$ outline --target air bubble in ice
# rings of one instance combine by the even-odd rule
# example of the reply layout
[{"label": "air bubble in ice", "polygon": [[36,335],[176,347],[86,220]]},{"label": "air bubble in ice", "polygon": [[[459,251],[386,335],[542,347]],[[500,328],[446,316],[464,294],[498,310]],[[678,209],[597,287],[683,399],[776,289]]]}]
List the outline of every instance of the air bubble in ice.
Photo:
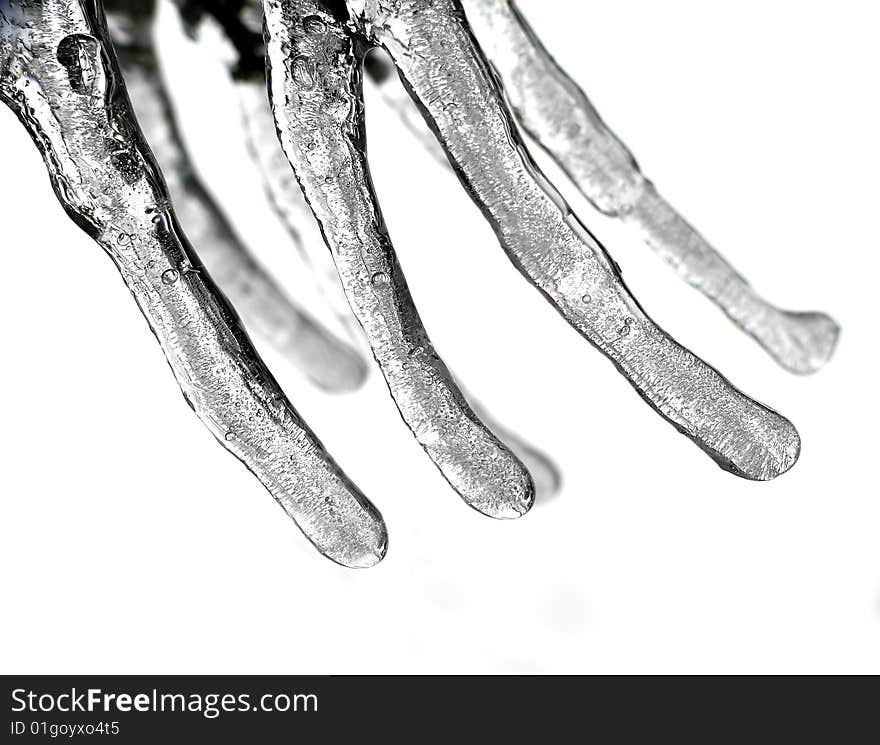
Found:
[{"label": "air bubble in ice", "polygon": [[294,81],[300,89],[307,90],[314,88],[316,82],[313,62],[307,56],[296,56],[291,63],[291,73]]},{"label": "air bubble in ice", "polygon": [[323,35],[327,29],[325,22],[319,16],[309,16],[304,19],[303,23],[306,33],[315,36]]},{"label": "air bubble in ice", "polygon": [[72,34],[62,39],[57,48],[57,58],[66,70],[71,88],[78,94],[91,94],[99,74],[100,56],[100,44],[96,38],[86,34]]}]

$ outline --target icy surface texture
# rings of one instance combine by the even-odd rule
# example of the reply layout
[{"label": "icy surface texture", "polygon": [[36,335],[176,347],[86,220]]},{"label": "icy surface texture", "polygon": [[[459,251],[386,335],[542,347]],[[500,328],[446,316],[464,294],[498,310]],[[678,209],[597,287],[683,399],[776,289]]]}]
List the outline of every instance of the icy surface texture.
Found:
[{"label": "icy surface texture", "polygon": [[[224,64],[239,102],[249,152],[264,181],[271,203],[287,228],[292,242],[312,273],[316,285],[344,325],[360,341],[360,330],[350,311],[331,256],[323,240],[315,236],[314,219],[278,141],[268,99],[262,56],[262,9],[259,2],[242,3],[235,13],[221,13],[217,3],[182,0],[179,4],[181,18],[197,48]],[[202,226],[218,239],[231,234],[228,224],[199,181],[175,126],[163,79],[156,68],[154,46],[144,49],[130,39],[153,39],[143,28],[143,14],[135,14],[131,3],[120,0],[105,3],[115,37],[117,26],[125,46],[132,45],[136,55],[119,50],[123,71],[141,123],[174,194],[178,187],[188,200],[175,199],[176,210],[190,236],[189,222]],[[226,289],[222,278],[217,279],[247,322],[253,316],[256,329],[268,329],[272,334],[262,334],[297,362],[296,353],[306,357],[302,364],[313,365],[312,375],[324,388],[343,389],[359,380],[358,375],[364,373],[355,357],[333,359],[326,351],[285,335],[283,297],[270,279],[232,234],[217,261],[233,289]],[[468,396],[475,411],[526,466],[535,483],[536,495],[545,499],[554,496],[562,483],[558,470],[549,458],[516,434],[494,421],[482,406]],[[219,278],[208,257],[204,257],[214,278]],[[132,88],[132,77],[141,83],[137,94]],[[315,339],[330,347],[325,333]],[[142,97],[150,118],[140,110]],[[137,34],[124,27],[139,26]],[[238,290],[240,300],[231,290]]]},{"label": "icy surface texture", "polygon": [[[738,391],[718,372],[670,338],[644,312],[622,282],[618,268],[535,166],[519,138],[497,81],[471,33],[459,3],[448,0],[351,0],[347,4],[286,0],[265,0],[271,97],[282,142],[332,247],[344,284],[361,286],[360,298],[348,291],[351,304],[365,303],[358,319],[366,326],[390,305],[397,311],[408,298],[369,182],[363,133],[363,105],[360,75],[361,56],[371,44],[387,50],[474,200],[485,213],[514,264],[582,335],[609,357],[649,404],[727,469],[748,479],[769,480],[788,470],[798,458],[800,442],[794,427],[784,418]],[[366,250],[361,254],[363,236],[371,236]]]},{"label": "icy surface texture", "polygon": [[732,266],[679,214],[660,196],[653,184],[643,176],[630,152],[604,123],[580,87],[556,63],[510,0],[461,0],[469,21],[486,55],[499,74],[519,123],[554,159],[598,210],[631,226],[653,250],[676,269],[680,276],[721,308],[733,322],[753,337],[778,363],[794,373],[806,374],[820,369],[832,355],[839,332],[837,324],[824,313],[794,312],[779,309],[762,298]]},{"label": "icy surface texture", "polygon": [[[262,74],[245,76],[234,74],[241,66],[239,57],[215,50],[207,51],[226,59],[238,96],[249,151],[261,175],[270,202],[286,227],[293,243],[312,272],[317,286],[324,298],[344,325],[351,327],[354,320],[331,255],[323,241],[306,239],[313,233],[307,225],[314,222],[314,217],[296,180],[292,176],[290,164],[278,142],[274,120],[268,103],[265,78]],[[533,478],[537,500],[542,501],[557,495],[561,485],[561,476],[558,468],[548,456],[497,420],[484,406],[467,391],[463,391],[474,412],[524,464]],[[215,35],[201,34],[193,28],[195,41],[203,47],[211,44],[204,39]],[[260,2],[245,4],[262,17]],[[360,329],[353,330],[354,335],[360,337]],[[409,109],[414,110],[408,98]]]},{"label": "icy surface texture", "polygon": [[298,367],[319,387],[329,391],[346,391],[356,389],[366,377],[365,362],[351,345],[341,340],[290,299],[242,241],[199,177],[180,134],[165,81],[160,71],[153,32],[155,4],[152,0],[105,0],[104,5],[112,38],[128,92],[141,128],[160,167],[175,206],[175,213],[188,237],[213,278],[241,316],[247,330],[267,342]]},{"label": "icy surface texture", "polygon": [[364,148],[361,70],[353,39],[335,18],[312,2],[265,4],[270,76],[269,89],[281,142],[326,237],[353,312],[363,328],[401,414],[423,448],[464,501],[482,513],[499,518],[519,517],[531,507],[534,489],[531,477],[518,459],[477,418],[434,349],[419,318],[391,244],[371,184]]},{"label": "icy surface texture", "polygon": [[250,468],[320,551],[341,564],[356,567],[372,566],[383,557],[388,539],[381,516],[329,456],[286,398],[252,347],[235,314],[215,286],[181,230],[155,162],[140,133],[125,90],[100,6],[88,0],[4,0],[0,17],[0,98],[16,113],[43,155],[56,195],[72,219],[109,253],[159,342],[188,403],[220,443]]}]

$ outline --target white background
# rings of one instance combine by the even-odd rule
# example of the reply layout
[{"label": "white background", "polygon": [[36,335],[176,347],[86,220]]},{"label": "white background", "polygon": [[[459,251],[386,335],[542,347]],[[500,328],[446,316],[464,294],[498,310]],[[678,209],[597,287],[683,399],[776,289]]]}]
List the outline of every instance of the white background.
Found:
[{"label": "white background", "polygon": [[[876,485],[878,198],[877,5],[869,2],[686,2],[521,0],[521,7],[555,56],[573,74],[659,187],[769,299],[787,308],[828,310],[844,327],[837,355],[827,369],[808,379],[788,375],[638,241],[591,209],[551,168],[547,171],[622,266],[629,285],[658,322],[751,394],[793,419],[803,437],[803,456],[792,472],[769,484],[746,483],[725,473],[649,409],[608,362],[577,335],[513,269],[465,192],[395,121],[375,95],[368,96],[369,138],[378,192],[414,296],[434,343],[463,381],[502,419],[551,452],[566,474],[564,491],[518,522],[493,522],[465,507],[406,431],[377,372],[360,393],[334,397],[318,393],[270,349],[264,354],[294,402],[340,463],[384,513],[392,538],[386,561],[370,571],[342,570],[317,554],[254,478],[217,444],[185,405],[161,353],[108,258],[62,213],[35,148],[11,112],[0,111],[0,238],[4,279],[0,300],[3,339],[0,501],[0,664],[3,672],[203,673],[396,672],[880,672],[880,499]],[[166,12],[167,46],[198,164],[250,243],[296,288],[308,284],[240,146],[237,112],[218,68],[194,55]]]}]

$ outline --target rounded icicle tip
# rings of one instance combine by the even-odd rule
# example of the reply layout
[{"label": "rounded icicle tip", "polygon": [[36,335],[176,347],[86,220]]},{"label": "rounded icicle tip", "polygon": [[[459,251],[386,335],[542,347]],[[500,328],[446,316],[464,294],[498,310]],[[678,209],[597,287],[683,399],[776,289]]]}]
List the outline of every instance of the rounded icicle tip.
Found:
[{"label": "rounded icicle tip", "polygon": [[831,359],[835,351],[841,330],[839,324],[830,316],[821,312],[794,312],[786,311],[782,313],[784,326],[788,333],[774,355],[779,363],[790,372],[801,375],[813,374],[823,368]]},{"label": "rounded icicle tip", "polygon": [[503,461],[494,468],[487,471],[483,478],[467,487],[457,488],[470,506],[482,514],[497,520],[510,520],[520,518],[530,511],[535,501],[535,485],[531,474],[513,454],[505,449]]},{"label": "rounded icicle tip", "polygon": [[770,411],[770,424],[765,426],[762,436],[743,442],[739,448],[733,447],[726,449],[724,457],[715,457],[719,464],[723,469],[745,479],[755,481],[770,481],[787,472],[795,465],[799,458],[801,449],[801,441],[799,433],[789,420],[775,412]]},{"label": "rounded icicle tip", "polygon": [[366,569],[377,565],[383,560],[387,552],[388,536],[386,525],[377,511],[365,510],[349,522],[320,536],[308,536],[323,555],[342,567],[353,569]]}]

